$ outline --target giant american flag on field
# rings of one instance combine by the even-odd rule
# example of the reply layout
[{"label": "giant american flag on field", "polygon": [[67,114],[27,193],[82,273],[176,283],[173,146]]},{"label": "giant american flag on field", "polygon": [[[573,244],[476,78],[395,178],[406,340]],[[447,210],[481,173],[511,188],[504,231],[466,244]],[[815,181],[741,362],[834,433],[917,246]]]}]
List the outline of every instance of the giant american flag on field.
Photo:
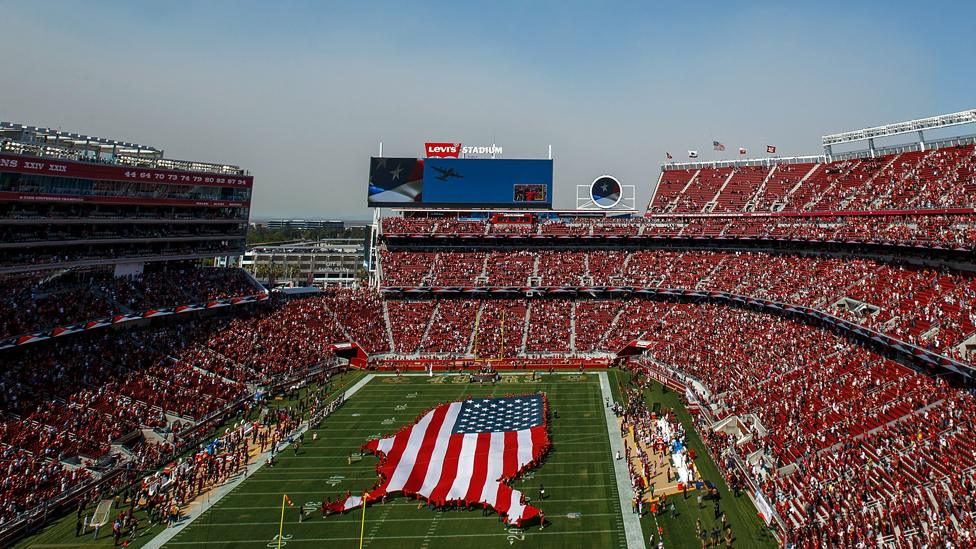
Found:
[{"label": "giant american flag on field", "polygon": [[[522,493],[505,484],[523,471],[534,466],[547,452],[550,445],[546,420],[546,401],[543,393],[495,398],[479,398],[442,404],[424,413],[412,424],[392,436],[369,441],[363,448],[381,457],[377,469],[382,481],[364,496],[367,503],[395,493],[418,496],[439,505],[452,503],[478,506],[487,505],[504,515],[508,523],[519,525],[540,515],[540,509],[527,504]],[[363,496],[347,495],[331,505],[333,511],[350,510],[363,504]]]}]

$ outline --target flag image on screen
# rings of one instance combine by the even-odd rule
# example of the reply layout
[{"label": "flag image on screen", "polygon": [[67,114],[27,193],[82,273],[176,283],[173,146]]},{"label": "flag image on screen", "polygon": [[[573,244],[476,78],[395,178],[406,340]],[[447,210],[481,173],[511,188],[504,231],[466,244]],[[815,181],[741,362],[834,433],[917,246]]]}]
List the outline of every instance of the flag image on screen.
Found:
[{"label": "flag image on screen", "polygon": [[376,468],[381,481],[364,495],[347,495],[331,505],[332,510],[339,512],[354,509],[362,505],[389,495],[400,493],[423,498],[436,504],[487,505],[503,516],[508,524],[520,525],[540,515],[540,509],[527,504],[523,494],[507,485],[518,475],[537,464],[550,448],[546,417],[547,404],[543,394],[532,394],[497,398],[479,398],[442,404],[419,416],[416,421],[394,435],[369,441],[363,448],[381,458]]},{"label": "flag image on screen", "polygon": [[420,203],[423,199],[422,193],[423,187],[424,160],[415,158],[396,158],[372,157],[370,163],[368,205],[375,206],[391,204]]}]

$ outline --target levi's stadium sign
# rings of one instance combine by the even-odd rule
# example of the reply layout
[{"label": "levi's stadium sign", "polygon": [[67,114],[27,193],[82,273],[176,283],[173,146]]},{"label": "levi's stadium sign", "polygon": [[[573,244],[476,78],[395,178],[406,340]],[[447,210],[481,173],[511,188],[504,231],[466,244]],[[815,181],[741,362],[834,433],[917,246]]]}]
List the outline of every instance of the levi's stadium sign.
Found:
[{"label": "levi's stadium sign", "polygon": [[426,158],[457,158],[461,155],[498,155],[502,154],[502,147],[494,145],[488,146],[464,146],[460,143],[439,143],[427,142],[425,145]]}]

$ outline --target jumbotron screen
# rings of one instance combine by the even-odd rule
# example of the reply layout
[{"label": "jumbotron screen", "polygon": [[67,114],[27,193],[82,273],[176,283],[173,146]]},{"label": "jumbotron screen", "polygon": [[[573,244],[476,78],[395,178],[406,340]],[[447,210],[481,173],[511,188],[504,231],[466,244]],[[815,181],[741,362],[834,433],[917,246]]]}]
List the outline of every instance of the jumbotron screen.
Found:
[{"label": "jumbotron screen", "polygon": [[522,159],[500,159],[406,158],[372,157],[370,163],[368,207],[487,207],[552,208],[552,160]]}]

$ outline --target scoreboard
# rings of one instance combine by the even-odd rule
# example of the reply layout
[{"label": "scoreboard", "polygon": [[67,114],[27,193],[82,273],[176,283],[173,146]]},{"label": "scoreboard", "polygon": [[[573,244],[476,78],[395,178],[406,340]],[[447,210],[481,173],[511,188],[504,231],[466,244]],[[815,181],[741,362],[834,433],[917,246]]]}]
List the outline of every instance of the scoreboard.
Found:
[{"label": "scoreboard", "polygon": [[552,208],[552,160],[525,159],[407,158],[373,157],[370,162],[368,206],[375,207],[393,206],[398,207],[467,207]]}]

